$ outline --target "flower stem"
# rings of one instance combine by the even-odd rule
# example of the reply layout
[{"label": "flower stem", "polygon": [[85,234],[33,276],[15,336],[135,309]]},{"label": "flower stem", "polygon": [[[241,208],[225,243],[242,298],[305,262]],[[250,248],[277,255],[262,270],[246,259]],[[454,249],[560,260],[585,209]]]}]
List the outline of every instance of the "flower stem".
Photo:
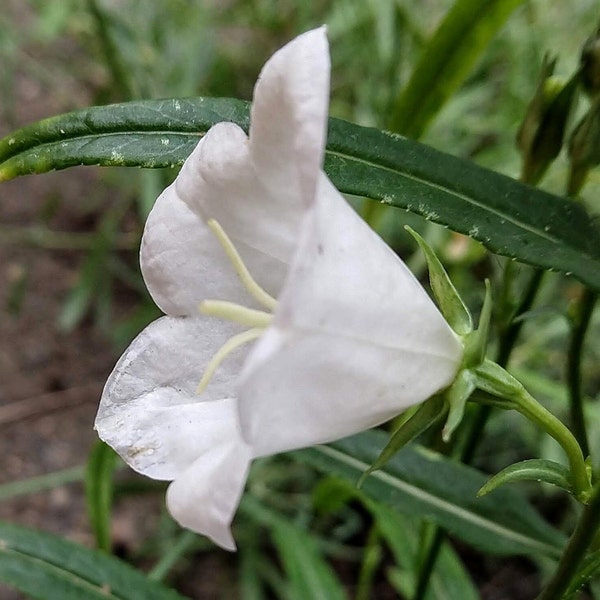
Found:
[{"label": "flower stem", "polygon": [[524,323],[524,319],[516,319],[520,316],[529,311],[539,290],[544,277],[544,271],[539,269],[534,269],[523,295],[521,301],[516,310],[513,317],[508,325],[501,332],[496,362],[502,366],[506,366]]},{"label": "flower stem", "polygon": [[[511,355],[522,328],[524,320],[517,318],[529,310],[533,304],[544,278],[544,271],[535,268],[525,290],[509,324],[501,330],[496,361],[500,366],[505,367],[509,361]],[[469,422],[459,454],[458,459],[465,464],[470,464],[474,457],[484,429],[492,413],[492,405],[477,405]],[[438,527],[434,533],[421,566],[415,594],[412,600],[423,600],[427,591],[429,581],[435,567],[445,536],[444,530]],[[510,287],[511,267],[509,261],[506,265],[504,288]]]},{"label": "flower stem", "polygon": [[582,562],[587,550],[597,534],[600,526],[600,482],[593,487],[588,504],[584,509],[579,519],[575,529],[568,543],[557,568],[552,578],[536,600],[560,600],[570,584]]},{"label": "flower stem", "polygon": [[582,351],[585,337],[597,299],[597,294],[586,287],[577,305],[572,324],[572,329],[567,362],[567,381],[570,399],[570,410],[573,432],[579,443],[586,457],[589,453],[589,443],[583,411],[583,396],[581,386],[581,369]]},{"label": "flower stem", "polygon": [[565,452],[569,461],[573,486],[576,497],[582,502],[588,504],[590,492],[590,483],[583,453],[578,441],[567,427],[556,417],[540,404],[524,389],[517,402],[516,410],[540,426],[561,445]]}]

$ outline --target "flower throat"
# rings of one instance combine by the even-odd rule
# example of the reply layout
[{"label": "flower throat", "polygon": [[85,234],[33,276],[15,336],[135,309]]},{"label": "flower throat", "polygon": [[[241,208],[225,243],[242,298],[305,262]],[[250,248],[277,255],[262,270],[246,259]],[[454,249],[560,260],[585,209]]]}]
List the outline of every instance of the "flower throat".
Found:
[{"label": "flower throat", "polygon": [[208,219],[207,224],[223,248],[237,275],[246,289],[267,311],[252,309],[232,302],[219,300],[205,300],[199,304],[199,311],[203,314],[238,323],[249,328],[239,334],[232,336],[213,356],[206,367],[197,389],[199,395],[205,390],[217,369],[229,354],[242,345],[259,338],[272,321],[273,312],[277,305],[277,300],[270,295],[254,280],[233,243],[219,223],[214,219]]}]

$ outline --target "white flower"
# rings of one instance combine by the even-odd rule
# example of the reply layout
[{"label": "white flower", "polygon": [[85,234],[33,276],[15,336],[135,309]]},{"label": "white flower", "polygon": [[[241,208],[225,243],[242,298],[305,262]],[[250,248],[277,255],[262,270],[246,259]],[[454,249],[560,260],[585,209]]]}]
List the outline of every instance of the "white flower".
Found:
[{"label": "white flower", "polygon": [[[160,195],[149,217],[142,241],[141,266],[148,289],[166,316],[149,325],[126,350],[106,384],[95,424],[101,438],[115,448],[132,468],[153,478],[172,480],[167,496],[168,509],[182,525],[208,536],[227,550],[236,548],[229,528],[253,458],[335,440],[382,423],[412,405],[421,402],[452,383],[462,361],[463,347],[414,276],[382,240],[359,218],[322,172],[329,94],[329,59],[325,28],[303,34],[275,54],[265,66],[255,88],[249,137],[233,123],[216,124],[197,145],[174,183]],[[229,338],[245,330],[238,324],[198,312],[202,300],[224,300],[255,308],[260,307],[236,273],[214,230],[213,219],[219,222],[263,291],[272,314],[253,313],[247,318],[260,324],[248,337],[260,339],[229,354],[216,369],[203,393],[196,392],[206,365]],[[202,306],[213,316],[224,308],[209,309],[210,301]]]}]

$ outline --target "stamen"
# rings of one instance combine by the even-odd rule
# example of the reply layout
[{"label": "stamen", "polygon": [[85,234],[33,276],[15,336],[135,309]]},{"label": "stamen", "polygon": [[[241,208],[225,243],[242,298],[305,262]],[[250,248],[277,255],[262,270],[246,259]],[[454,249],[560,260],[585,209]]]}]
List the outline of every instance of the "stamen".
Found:
[{"label": "stamen", "polygon": [[246,267],[234,245],[219,223],[214,219],[208,219],[207,224],[217,238],[232,264],[239,278],[250,294],[260,303],[270,310],[274,310],[277,305],[276,299],[271,296],[263,289],[259,285],[253,278]]},{"label": "stamen", "polygon": [[201,394],[205,390],[217,369],[223,361],[229,354],[240,346],[261,336],[264,331],[262,328],[253,328],[232,337],[217,351],[208,364],[197,389],[197,394]]},{"label": "stamen", "polygon": [[249,308],[229,301],[211,300],[204,300],[199,307],[199,311],[203,314],[212,316],[238,323],[245,326],[259,328],[265,328],[269,326],[272,320],[273,314],[267,312]]}]

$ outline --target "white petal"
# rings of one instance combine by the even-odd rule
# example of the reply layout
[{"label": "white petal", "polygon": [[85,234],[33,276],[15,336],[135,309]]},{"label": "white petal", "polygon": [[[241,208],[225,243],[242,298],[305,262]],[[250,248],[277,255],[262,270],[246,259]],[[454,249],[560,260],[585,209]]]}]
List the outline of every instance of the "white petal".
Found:
[{"label": "white petal", "polygon": [[251,139],[234,123],[220,123],[211,128],[187,159],[175,181],[159,198],[148,219],[142,242],[141,261],[144,277],[155,301],[169,315],[193,314],[196,304],[205,299],[220,298],[241,302],[250,302],[217,243],[204,224],[209,218],[216,219],[231,238],[254,277],[271,295],[278,296],[296,244],[303,214],[312,200],[322,161],[325,142],[329,85],[329,59],[325,28],[320,28],[300,36],[277,53],[268,61],[256,86],[251,122]]},{"label": "white petal", "polygon": [[[207,299],[225,299],[251,306],[253,301],[235,273],[222,247],[201,216],[190,209],[178,196],[175,186],[171,185],[159,197],[146,222],[140,253],[140,262],[145,282],[155,302],[165,313],[173,316],[197,314],[200,302]],[[259,275],[261,285],[274,294],[279,290],[287,267],[281,262],[236,240],[235,245],[244,258],[245,263],[253,275]]]},{"label": "white petal", "polygon": [[244,438],[261,454],[332,440],[370,427],[385,420],[409,406],[425,400],[451,383],[462,360],[462,345],[417,280],[397,256],[354,212],[324,176],[320,180],[317,202],[305,221],[302,239],[278,305],[273,327],[257,344],[246,362],[240,385],[240,417]]},{"label": "white petal", "polygon": [[167,506],[174,518],[183,526],[206,536],[225,549],[233,551],[236,547],[230,529],[230,525],[244,488],[250,461],[252,457],[249,449],[240,438],[238,433],[238,439],[229,438],[228,443],[223,443],[203,455],[196,461],[169,486],[167,494]]},{"label": "white petal", "polygon": [[403,411],[407,407],[425,400],[452,381],[456,373],[456,363],[447,357],[435,355],[415,349],[377,345],[369,341],[315,332],[283,331],[273,328],[264,335],[252,356],[252,363],[240,385],[240,418],[244,439],[251,445],[256,456],[267,455],[339,439],[382,423]]},{"label": "white petal", "polygon": [[263,68],[255,88],[252,109],[250,135],[252,156],[260,176],[273,194],[286,195],[285,202],[296,201],[296,197],[288,198],[299,191],[305,203],[309,204],[313,198],[319,170],[322,165],[326,134],[329,92],[330,61],[325,26],[300,35],[273,55]]},{"label": "white petal", "polygon": [[400,347],[448,357],[459,362],[462,354],[462,345],[422,286],[402,261],[390,248],[355,212],[326,177],[321,175],[317,200],[303,227],[303,235],[283,291],[279,298],[276,322],[280,327],[322,332],[368,341],[383,346]]},{"label": "white petal", "polygon": [[174,183],[161,194],[147,220],[141,247],[141,265],[145,281],[156,303],[162,310],[171,315],[194,314],[197,306],[204,299],[225,299],[251,305],[252,300],[238,279],[220,244],[205,224],[209,218],[216,219],[232,240],[249,270],[261,286],[274,296],[279,294],[296,243],[304,209],[300,200],[286,204],[285,198],[272,195],[256,176],[248,151],[248,141],[243,131],[232,123],[220,123],[211,128],[186,161]]},{"label": "white petal", "polygon": [[[271,190],[266,179],[257,172],[250,152],[248,138],[238,126],[231,123],[219,123],[211,128],[202,142],[186,162],[177,182],[177,188],[185,202],[201,211],[205,218],[213,218],[219,221],[229,236],[238,244],[250,247],[287,266],[295,247],[301,219],[305,210],[299,198],[290,198],[286,196],[289,185],[282,189]],[[195,176],[187,178],[187,174],[193,172]]]},{"label": "white petal", "polygon": [[232,397],[234,380],[247,351],[242,348],[225,360],[202,395],[196,395],[196,389],[206,365],[215,352],[235,330],[234,326],[209,318],[178,318],[164,317],[148,326],[132,343],[118,362],[104,389],[95,425],[101,438],[113,447],[132,468],[151,477],[159,479],[176,479],[205,453],[230,443],[231,439],[239,439],[239,427],[237,403]]}]

